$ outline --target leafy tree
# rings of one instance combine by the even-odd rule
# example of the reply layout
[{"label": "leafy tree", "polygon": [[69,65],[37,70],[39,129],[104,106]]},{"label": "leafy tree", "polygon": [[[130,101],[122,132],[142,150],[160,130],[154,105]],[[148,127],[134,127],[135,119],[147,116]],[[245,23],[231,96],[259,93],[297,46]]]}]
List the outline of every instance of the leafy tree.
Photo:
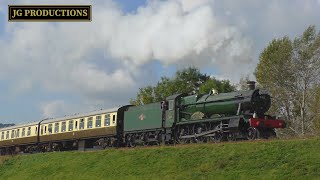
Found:
[{"label": "leafy tree", "polygon": [[234,86],[232,86],[228,80],[224,80],[220,81],[210,77],[205,74],[200,73],[199,69],[194,67],[190,67],[177,71],[174,78],[162,77],[155,87],[149,86],[142,88],[140,88],[135,99],[131,99],[130,103],[136,105],[148,104],[149,103],[161,101],[165,99],[169,96],[174,94],[183,93],[207,93],[213,88],[217,89],[220,92],[229,92],[235,90]]},{"label": "leafy tree", "polygon": [[132,100],[131,98],[130,102],[131,104],[136,105],[146,104],[154,102],[153,88],[152,86],[148,86],[144,88],[139,88],[139,94],[138,92],[136,100]]},{"label": "leafy tree", "polygon": [[[317,134],[319,134],[320,132],[320,87],[318,87],[314,90],[315,94],[315,95],[313,99],[311,100],[309,105],[312,117],[310,118],[312,119],[314,123],[312,125],[312,123],[310,124],[314,129]],[[313,125],[315,126],[312,126]]]},{"label": "leafy tree", "polygon": [[[296,38],[292,41],[287,36],[280,39],[274,39],[260,55],[260,60],[256,68],[255,75],[258,82],[265,88],[269,90],[273,98],[273,105],[270,111],[282,115],[289,124],[289,128],[295,132],[303,135],[307,129],[311,131],[308,127],[312,127],[313,117],[311,114],[310,103],[315,96],[315,89],[319,86],[320,68],[320,33],[316,33],[315,26],[309,26],[302,35]],[[306,126],[306,121],[308,122]]]},{"label": "leafy tree", "polygon": [[216,78],[210,78],[200,86],[199,91],[200,94],[205,94],[209,92],[210,90],[214,89],[218,91],[219,93],[230,92],[235,90],[235,87],[231,85],[229,80],[224,80],[220,81],[215,79]]},{"label": "leafy tree", "polygon": [[16,125],[12,123],[10,124],[4,124],[0,123],[0,128],[5,128],[6,127],[13,126]]}]

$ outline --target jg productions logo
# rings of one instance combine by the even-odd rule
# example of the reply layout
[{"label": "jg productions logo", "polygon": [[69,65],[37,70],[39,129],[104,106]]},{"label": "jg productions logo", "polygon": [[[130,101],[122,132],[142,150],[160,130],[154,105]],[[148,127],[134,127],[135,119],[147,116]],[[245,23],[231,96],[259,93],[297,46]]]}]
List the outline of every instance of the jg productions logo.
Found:
[{"label": "jg productions logo", "polygon": [[8,21],[64,21],[91,21],[92,19],[92,6],[90,5],[8,5]]}]

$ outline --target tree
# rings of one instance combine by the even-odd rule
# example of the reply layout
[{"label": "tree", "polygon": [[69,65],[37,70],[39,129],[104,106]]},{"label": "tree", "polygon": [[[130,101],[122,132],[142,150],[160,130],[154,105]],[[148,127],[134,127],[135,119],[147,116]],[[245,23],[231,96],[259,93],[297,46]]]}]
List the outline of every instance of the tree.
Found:
[{"label": "tree", "polygon": [[13,126],[16,125],[12,123],[6,124],[4,124],[0,123],[0,128],[5,128],[6,127]]},{"label": "tree", "polygon": [[314,98],[310,101],[310,105],[309,105],[312,117],[310,118],[313,119],[314,123],[311,123],[310,126],[314,128],[315,131],[318,135],[320,132],[320,87],[318,87],[314,90],[315,94]]},{"label": "tree", "polygon": [[144,88],[139,88],[139,94],[138,92],[136,100],[131,99],[130,102],[130,104],[137,105],[146,104],[154,102],[153,88],[152,86],[148,86]]},{"label": "tree", "polygon": [[[260,55],[260,60],[256,68],[255,75],[258,82],[265,88],[269,90],[273,98],[273,105],[270,111],[283,115],[289,124],[289,128],[295,132],[304,135],[307,128],[312,127],[313,119],[310,108],[310,103],[315,96],[315,89],[319,86],[320,68],[320,33],[316,33],[315,26],[309,26],[302,35],[296,38],[292,41],[287,36],[280,39],[274,39]],[[306,121],[308,121],[307,125],[306,127]],[[308,130],[310,133],[310,128]]]},{"label": "tree", "polygon": [[[316,34],[315,26],[309,26],[305,31],[301,37],[295,39],[293,45],[294,43],[293,60],[295,65],[296,73],[295,72],[296,85],[298,96],[299,109],[300,113],[301,121],[301,126],[302,134],[304,134],[306,117],[308,117],[307,100],[312,100],[315,96],[315,91],[311,91],[313,86],[318,86],[320,81],[319,82],[320,76],[320,33]],[[308,119],[311,121],[312,123],[312,119]]]},{"label": "tree", "polygon": [[208,93],[213,89],[217,90],[219,93],[230,92],[235,90],[235,87],[231,85],[229,80],[224,80],[220,81],[215,79],[216,78],[210,78],[200,86],[199,91],[200,94],[204,94]]},{"label": "tree", "polygon": [[162,77],[155,87],[149,86],[142,88],[140,88],[135,99],[130,99],[130,103],[134,105],[139,105],[146,104],[154,102],[158,102],[164,100],[169,96],[174,94],[185,93],[193,94],[198,93],[207,93],[213,88],[217,89],[220,92],[229,92],[235,90],[234,86],[232,86],[228,80],[224,80],[220,81],[210,77],[205,74],[200,73],[199,69],[194,67],[190,67],[177,71],[174,78]]}]

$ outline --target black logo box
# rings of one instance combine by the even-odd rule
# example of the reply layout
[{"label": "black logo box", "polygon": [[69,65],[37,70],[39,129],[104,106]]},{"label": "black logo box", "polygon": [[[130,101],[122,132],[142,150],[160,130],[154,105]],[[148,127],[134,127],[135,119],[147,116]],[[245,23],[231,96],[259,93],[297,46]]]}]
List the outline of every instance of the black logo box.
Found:
[{"label": "black logo box", "polygon": [[[90,5],[8,5],[8,21],[91,21],[92,19],[92,6]],[[83,12],[88,12],[86,13]],[[52,16],[49,15],[54,15]]]}]

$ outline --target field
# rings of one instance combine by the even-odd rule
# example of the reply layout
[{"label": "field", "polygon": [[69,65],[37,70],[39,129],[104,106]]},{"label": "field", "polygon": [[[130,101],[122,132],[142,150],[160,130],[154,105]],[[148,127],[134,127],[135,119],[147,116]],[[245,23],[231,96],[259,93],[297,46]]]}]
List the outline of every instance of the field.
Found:
[{"label": "field", "polygon": [[320,138],[312,138],[308,139],[282,140],[266,141],[244,142],[217,144],[208,144],[175,146],[127,149],[117,149],[87,152],[61,152],[45,153],[29,155],[22,155],[11,157],[0,157],[0,175],[1,179],[218,179],[224,178],[233,179],[310,179],[320,178]]}]

